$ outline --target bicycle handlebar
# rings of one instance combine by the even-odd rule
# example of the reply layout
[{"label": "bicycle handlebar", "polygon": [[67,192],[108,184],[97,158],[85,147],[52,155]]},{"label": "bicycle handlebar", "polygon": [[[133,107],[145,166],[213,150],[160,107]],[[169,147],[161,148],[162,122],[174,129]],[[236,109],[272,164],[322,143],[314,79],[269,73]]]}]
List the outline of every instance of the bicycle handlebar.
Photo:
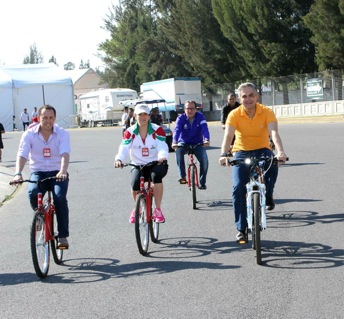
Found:
[{"label": "bicycle handlebar", "polygon": [[10,185],[21,184],[25,182],[32,183],[34,183],[38,185],[39,184],[48,180],[57,179],[57,177],[55,176],[50,176],[52,177],[47,177],[43,179],[35,181],[35,180],[26,179],[24,180],[14,181],[10,181],[9,183]]},{"label": "bicycle handlebar", "polygon": [[[278,160],[276,159],[278,158],[274,157],[265,156],[264,155],[259,158],[254,157],[250,158],[240,159],[236,159],[230,160],[230,158],[228,158],[228,163],[232,166],[239,165],[242,163],[244,163],[248,165],[253,165],[261,161],[266,161],[264,162],[271,161],[272,161],[273,164],[283,162],[282,160]],[[289,161],[289,159],[287,156],[286,161]]]},{"label": "bicycle handlebar", "polygon": [[[154,161],[144,164],[139,165],[131,163],[126,163],[122,164],[122,168],[123,167],[131,166],[136,168],[143,169],[145,167],[147,167],[155,165],[159,163],[159,161]],[[163,161],[166,162],[168,161]]]}]

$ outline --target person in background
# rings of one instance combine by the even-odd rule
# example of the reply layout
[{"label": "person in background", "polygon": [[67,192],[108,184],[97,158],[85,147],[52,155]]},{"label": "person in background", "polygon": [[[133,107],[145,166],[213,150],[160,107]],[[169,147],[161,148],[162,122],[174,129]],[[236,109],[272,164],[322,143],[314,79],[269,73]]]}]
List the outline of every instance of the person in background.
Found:
[{"label": "person in background", "polygon": [[127,117],[128,119],[128,114],[129,110],[128,106],[125,106],[123,110],[123,113],[121,118],[122,128],[122,137],[127,127],[126,123]]},{"label": "person in background", "polygon": [[[248,82],[240,85],[238,89],[241,105],[229,114],[226,121],[226,126],[223,140],[221,148],[221,153],[219,161],[220,165],[229,166],[228,159],[228,152],[235,133],[236,137],[232,151],[234,155],[234,159],[243,159],[253,157],[260,157],[264,154],[273,158],[274,154],[270,147],[269,136],[270,135],[275,145],[277,151],[276,158],[282,162],[286,162],[286,156],[278,130],[278,125],[276,117],[274,113],[270,108],[258,103],[259,96],[253,83]],[[246,237],[247,221],[246,193],[247,195],[246,185],[249,181],[250,166],[246,165],[240,165],[232,167],[232,194],[235,219],[235,224],[238,231],[236,238],[237,242],[242,243]],[[267,210],[273,210],[275,206],[273,195],[274,187],[277,180],[278,170],[278,164],[273,164],[267,172],[265,176],[266,190],[266,206]]]},{"label": "person in background", "polygon": [[133,108],[129,108],[128,111],[128,115],[124,123],[125,123],[125,128],[126,130],[128,128],[136,122],[134,122],[135,118],[134,114],[134,110]]},{"label": "person in background", "polygon": [[229,93],[227,97],[227,103],[222,107],[221,112],[221,120],[222,128],[225,129],[225,125],[227,117],[230,112],[238,107],[239,107],[240,103],[237,102],[235,93]]},{"label": "person in background", "polygon": [[4,147],[2,139],[2,134],[6,133],[5,132],[5,131],[4,127],[2,123],[0,123],[0,162],[2,162],[2,150]]},{"label": "person in background", "polygon": [[[157,223],[161,223],[165,222],[165,218],[161,210],[161,206],[163,194],[163,185],[162,180],[168,172],[168,166],[167,162],[169,153],[167,144],[165,143],[166,137],[163,128],[155,124],[150,123],[150,110],[147,104],[137,104],[134,112],[136,117],[137,123],[129,127],[125,132],[114,163],[115,168],[122,168],[125,160],[129,154],[132,164],[137,165],[143,165],[153,161],[158,161],[157,164],[143,168],[145,176],[151,176],[156,207],[153,213],[153,218]],[[131,171],[132,198],[136,203],[136,196],[140,188],[140,169],[135,167]],[[135,208],[131,212],[129,220],[130,223],[135,223]]]},{"label": "person in background", "polygon": [[30,118],[26,108],[24,108],[24,110],[21,114],[20,118],[22,122],[23,126],[23,130],[25,131],[27,127],[28,127],[30,122]]},{"label": "person in background", "polygon": [[150,120],[152,124],[153,123],[158,125],[162,125],[163,121],[163,117],[162,116],[159,112],[159,108],[158,107],[154,107],[151,112]]},{"label": "person in background", "polygon": [[[67,249],[69,245],[67,238],[69,235],[69,211],[67,198],[67,194],[69,182],[69,176],[67,171],[69,164],[71,150],[69,132],[55,124],[56,116],[56,112],[55,108],[49,105],[45,105],[39,108],[39,124],[35,125],[24,132],[21,138],[18,150],[16,164],[16,172],[11,182],[15,183],[23,180],[22,172],[28,159],[29,160],[31,172],[30,180],[35,181],[49,177],[55,177],[57,178],[47,181],[52,191],[56,210],[58,226],[58,247],[62,249]],[[46,191],[44,182],[38,189],[38,185],[34,183],[29,183],[28,189],[28,193],[31,206],[34,210],[37,208],[37,193],[42,190],[43,196]]]},{"label": "person in background", "polygon": [[33,123],[33,118],[36,117],[38,117],[37,107],[34,107],[34,111],[33,109],[31,116],[32,120]]},{"label": "person in background", "polygon": [[13,132],[17,130],[16,125],[16,117],[17,116],[13,115]]},{"label": "person in background", "polygon": [[173,135],[172,148],[176,150],[176,160],[180,176],[179,183],[182,184],[186,184],[186,173],[184,156],[188,151],[188,146],[203,143],[203,146],[195,147],[194,153],[200,164],[200,184],[199,189],[204,190],[207,188],[206,184],[206,180],[208,168],[208,158],[207,153],[204,147],[209,146],[210,142],[210,135],[206,119],[202,112],[197,112],[196,106],[196,102],[191,100],[186,100],[184,106],[185,114],[179,115],[176,121]]}]

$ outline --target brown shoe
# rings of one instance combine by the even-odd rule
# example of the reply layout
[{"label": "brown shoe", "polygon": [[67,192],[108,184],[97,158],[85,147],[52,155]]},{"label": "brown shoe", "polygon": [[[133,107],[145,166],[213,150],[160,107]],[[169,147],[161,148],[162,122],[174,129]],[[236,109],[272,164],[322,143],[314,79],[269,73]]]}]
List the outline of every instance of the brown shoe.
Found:
[{"label": "brown shoe", "polygon": [[58,244],[57,248],[62,250],[63,249],[67,249],[69,248],[69,244],[67,238],[59,238],[58,240]]}]

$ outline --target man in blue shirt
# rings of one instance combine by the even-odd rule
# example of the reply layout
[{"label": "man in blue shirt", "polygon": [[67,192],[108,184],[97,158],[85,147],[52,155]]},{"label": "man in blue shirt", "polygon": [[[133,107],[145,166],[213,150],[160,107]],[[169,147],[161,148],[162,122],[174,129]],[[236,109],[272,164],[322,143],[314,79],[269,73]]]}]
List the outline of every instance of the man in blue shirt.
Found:
[{"label": "man in blue shirt", "polygon": [[206,189],[206,179],[208,168],[208,157],[205,149],[203,146],[209,146],[210,140],[210,136],[207,123],[204,115],[196,110],[196,102],[189,100],[187,100],[184,105],[185,113],[181,115],[177,118],[173,136],[172,148],[176,150],[176,159],[180,177],[179,182],[182,184],[186,184],[186,174],[184,156],[188,150],[188,146],[203,143],[203,145],[195,148],[194,152],[196,157],[200,164],[200,185],[199,189]]}]

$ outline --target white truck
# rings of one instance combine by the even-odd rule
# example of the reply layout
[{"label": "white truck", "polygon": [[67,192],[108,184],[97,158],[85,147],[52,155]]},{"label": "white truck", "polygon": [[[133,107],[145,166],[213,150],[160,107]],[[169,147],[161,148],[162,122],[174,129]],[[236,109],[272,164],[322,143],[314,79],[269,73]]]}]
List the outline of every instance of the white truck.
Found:
[{"label": "white truck", "polygon": [[121,120],[121,118],[123,111],[123,105],[119,104],[122,100],[135,99],[139,96],[136,91],[128,88],[117,88],[115,89],[104,89],[93,91],[83,94],[79,98],[80,104],[78,113],[80,121],[80,126],[87,126],[91,127],[96,126],[118,125]]},{"label": "white truck", "polygon": [[184,104],[185,100],[192,100],[196,102],[198,109],[202,109],[202,100],[201,83],[201,79],[197,77],[182,77],[178,78],[172,78],[161,80],[143,83],[140,88],[140,98],[145,100],[148,99],[163,99],[167,102],[160,111],[167,111],[167,115],[170,120],[175,120],[177,113],[183,112]]}]

